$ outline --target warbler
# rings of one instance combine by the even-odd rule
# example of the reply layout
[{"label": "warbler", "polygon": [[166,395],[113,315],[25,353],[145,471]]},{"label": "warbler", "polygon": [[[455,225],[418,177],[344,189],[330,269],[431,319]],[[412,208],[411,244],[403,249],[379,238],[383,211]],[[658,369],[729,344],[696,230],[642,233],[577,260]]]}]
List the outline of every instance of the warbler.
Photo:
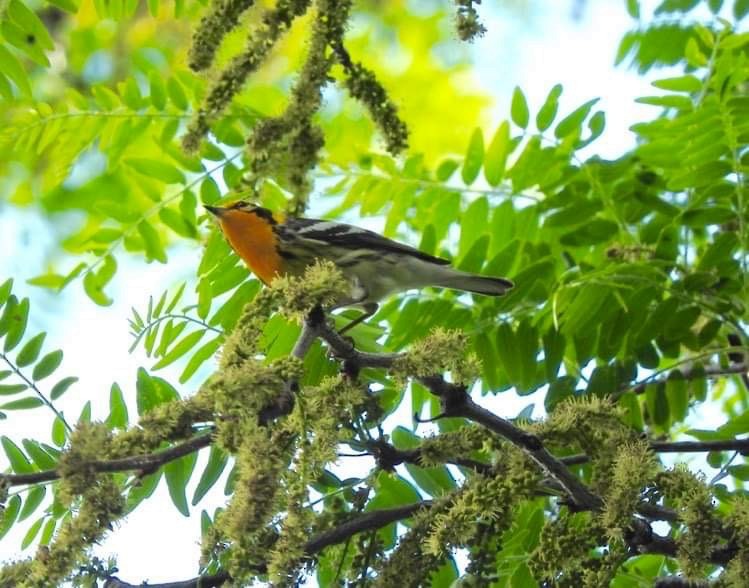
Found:
[{"label": "warbler", "polygon": [[390,293],[429,286],[448,288],[492,296],[502,295],[514,286],[507,278],[482,276],[458,270],[450,266],[449,261],[387,238],[375,232],[344,223],[316,219],[284,217],[265,208],[243,201],[237,201],[225,207],[205,206],[207,210],[217,217],[221,229],[233,249],[260,280],[267,285],[277,276],[286,275],[299,276],[316,260],[330,260],[337,266],[351,285],[351,292],[343,293],[334,308],[356,305],[363,308],[366,313],[347,326],[345,331],[375,313],[378,308],[377,302]]}]

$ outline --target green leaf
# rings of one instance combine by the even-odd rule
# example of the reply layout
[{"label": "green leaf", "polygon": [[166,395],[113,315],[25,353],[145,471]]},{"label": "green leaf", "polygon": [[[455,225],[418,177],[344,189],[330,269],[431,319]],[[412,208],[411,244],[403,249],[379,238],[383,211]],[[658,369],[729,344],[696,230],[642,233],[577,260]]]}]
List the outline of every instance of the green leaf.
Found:
[{"label": "green leaf", "polygon": [[702,83],[699,79],[692,75],[685,75],[683,76],[662,79],[652,82],[652,85],[660,89],[671,91],[694,93],[702,91]]},{"label": "green leaf", "polygon": [[563,245],[576,247],[589,246],[608,241],[615,237],[618,233],[619,227],[616,222],[601,218],[596,218],[584,224],[578,228],[561,236],[558,241]]},{"label": "green leaf", "polygon": [[685,420],[687,416],[689,404],[689,400],[688,383],[679,370],[674,370],[669,376],[666,382],[666,394],[671,416],[673,422],[681,422]]},{"label": "green leaf", "polygon": [[30,98],[32,93],[28,77],[20,61],[2,44],[0,44],[0,73],[2,73],[14,83],[24,97]]},{"label": "green leaf", "polygon": [[640,9],[638,0],[627,0],[626,5],[628,14],[633,18],[638,19],[640,16]]},{"label": "green leaf", "polygon": [[190,514],[186,496],[186,487],[194,468],[197,458],[197,454],[193,453],[169,463],[164,466],[165,477],[169,493],[173,503],[179,512],[187,518]]},{"label": "green leaf", "polygon": [[91,423],[91,414],[92,410],[91,405],[91,401],[87,401],[84,405],[82,409],[77,422],[80,423]]},{"label": "green leaf", "polygon": [[18,521],[24,520],[33,514],[39,506],[45,497],[46,493],[46,486],[34,486],[27,495],[26,499],[19,515]]},{"label": "green leaf", "polygon": [[189,103],[182,84],[174,77],[170,77],[167,82],[167,92],[171,100],[178,109],[185,111],[189,109]]},{"label": "green leaf", "polygon": [[161,160],[145,158],[129,158],[124,161],[138,172],[149,177],[162,181],[167,184],[180,184],[185,182],[184,174],[178,169],[172,165]]},{"label": "green leaf", "polygon": [[[8,326],[5,338],[4,349],[6,353],[14,349],[21,340],[25,333],[28,322],[28,317],[30,304],[28,298],[24,298],[18,305],[14,307],[11,314],[8,319]],[[9,303],[6,309],[10,307]]]},{"label": "green leaf", "polygon": [[563,86],[560,84],[556,84],[550,91],[544,103],[538,112],[536,118],[536,125],[539,131],[542,132],[549,128],[553,122],[558,110],[558,101],[563,91]]},{"label": "green leaf", "polygon": [[713,207],[699,207],[684,211],[680,217],[682,224],[690,227],[697,228],[705,226],[721,224],[732,219],[736,215],[730,207],[711,206]]},{"label": "green leaf", "polygon": [[152,376],[143,368],[139,368],[137,373],[136,388],[136,402],[138,414],[142,415],[159,405],[179,398],[177,391],[167,382],[161,378]]},{"label": "green leaf", "polygon": [[7,302],[4,307],[2,315],[0,315],[0,337],[4,336],[8,331],[14,322],[14,318],[16,315],[16,310],[18,306],[18,300],[15,295],[10,295],[7,300]]},{"label": "green leaf", "polygon": [[27,280],[28,284],[45,288],[60,290],[64,286],[66,282],[65,276],[57,274],[44,274]]},{"label": "green leaf", "polygon": [[152,104],[160,111],[164,110],[166,103],[166,95],[164,83],[161,76],[158,71],[152,70],[149,74],[150,96]]},{"label": "green leaf", "polygon": [[184,383],[189,380],[192,376],[200,367],[203,363],[213,357],[220,348],[224,340],[224,335],[219,335],[202,346],[195,352],[188,362],[179,378],[179,383]]},{"label": "green leaf", "polygon": [[580,199],[573,202],[570,205],[560,209],[547,216],[543,223],[544,228],[555,228],[579,225],[586,222],[603,208],[603,203],[599,200]]},{"label": "green leaf", "polygon": [[13,278],[8,279],[0,285],[0,306],[4,305],[10,296],[13,284]]},{"label": "green leaf", "polygon": [[33,36],[34,42],[46,50],[50,50],[54,49],[54,44],[45,26],[35,12],[29,8],[19,0],[11,0],[8,6],[7,12],[7,16],[16,23],[22,27],[25,32]]},{"label": "green leaf", "polygon": [[203,337],[207,331],[206,329],[200,329],[185,336],[165,355],[151,368],[154,370],[160,369],[169,365],[176,361],[191,350]]},{"label": "green leaf", "polygon": [[209,458],[205,468],[195,490],[191,503],[194,506],[198,504],[218,480],[225,468],[228,462],[228,454],[216,446],[211,446]]},{"label": "green leaf", "polygon": [[587,102],[576,109],[561,121],[560,122],[555,129],[555,135],[558,139],[562,139],[577,131],[579,133],[583,122],[590,112],[591,108],[599,101],[598,97]]},{"label": "green leaf", "polygon": [[660,383],[656,384],[648,384],[646,387],[646,403],[652,422],[660,427],[665,428],[668,424],[670,416],[669,401],[665,389],[665,383]]},{"label": "green leaf", "polygon": [[45,546],[49,544],[54,534],[57,522],[54,518],[49,518],[43,528],[40,539],[39,544]]},{"label": "green leaf", "polygon": [[66,429],[63,421],[58,417],[56,417],[53,422],[51,434],[52,439],[55,444],[59,447],[63,447],[65,444],[67,435],[66,434]]},{"label": "green leaf", "polygon": [[35,366],[32,373],[32,377],[34,381],[39,381],[49,376],[58,368],[62,361],[63,357],[63,350],[56,350],[45,355]]},{"label": "green leaf", "polygon": [[552,327],[542,336],[544,355],[544,363],[546,376],[551,382],[557,377],[561,363],[563,358],[566,345],[566,339],[561,333]]},{"label": "green leaf", "polygon": [[459,571],[457,565],[452,557],[448,557],[444,564],[430,575],[428,585],[432,588],[452,588],[459,576]]},{"label": "green leaf", "polygon": [[53,387],[50,393],[50,399],[55,400],[61,396],[69,389],[71,385],[78,381],[78,377],[66,377],[56,383]]},{"label": "green leaf", "polygon": [[3,436],[0,441],[13,471],[18,474],[32,473],[34,469],[32,465],[18,446],[11,440],[7,437]]},{"label": "green leaf", "polygon": [[197,287],[198,301],[197,313],[200,318],[205,320],[208,316],[213,298],[212,285],[208,279],[204,279],[199,282]]},{"label": "green leaf", "polygon": [[113,301],[103,292],[103,285],[99,282],[97,274],[92,271],[90,271],[84,275],[83,283],[85,292],[94,303],[103,306],[107,306],[111,305]]},{"label": "green leaf", "polygon": [[489,235],[484,234],[479,237],[465,254],[457,265],[457,269],[473,273],[479,272],[485,261],[490,239]]},{"label": "green leaf", "polygon": [[503,121],[498,128],[486,152],[484,160],[484,174],[486,179],[490,186],[494,187],[499,185],[505,173],[507,158],[511,150],[510,130],[510,126],[507,121]]},{"label": "green leaf", "polygon": [[537,582],[531,573],[526,563],[520,563],[513,574],[510,580],[510,586],[536,586]]},{"label": "green leaf", "polygon": [[526,99],[522,91],[519,87],[515,87],[512,98],[511,107],[511,117],[514,123],[519,127],[523,129],[527,128],[529,120],[529,111]]},{"label": "green leaf", "polygon": [[214,178],[210,177],[205,178],[201,184],[200,191],[200,196],[202,204],[212,205],[221,199],[221,193],[218,185]]},{"label": "green leaf", "polygon": [[733,7],[733,13],[736,20],[740,20],[744,18],[749,11],[749,0],[735,0]]},{"label": "green leaf", "polygon": [[698,68],[706,66],[708,62],[707,56],[702,51],[695,37],[690,37],[686,43],[684,56],[690,66]]},{"label": "green leaf", "polygon": [[49,470],[54,469],[57,465],[57,459],[53,457],[48,453],[35,441],[27,439],[21,441],[24,447],[24,448],[31,458],[36,467],[41,470]]},{"label": "green leaf", "polygon": [[165,264],[167,260],[167,256],[158,233],[151,224],[144,220],[137,224],[138,231],[144,241],[146,256],[148,261],[155,260]]},{"label": "green leaf", "polygon": [[484,154],[484,142],[482,132],[480,128],[476,128],[473,132],[470,140],[463,164],[461,175],[464,184],[471,185],[477,177],[483,164]]},{"label": "green leaf", "polygon": [[4,537],[13,526],[20,511],[22,501],[19,495],[14,495],[5,503],[5,507],[3,511],[0,511],[0,540]]},{"label": "green leaf", "polygon": [[460,166],[459,162],[453,159],[446,159],[441,161],[437,168],[435,172],[435,176],[438,181],[443,182],[447,181],[458,168]]},{"label": "green leaf", "polygon": [[576,392],[577,380],[570,376],[565,375],[555,379],[551,383],[544,399],[544,405],[547,412],[551,413],[560,402],[575,395]]},{"label": "green leaf", "polygon": [[28,548],[33,542],[40,530],[43,522],[44,522],[44,518],[40,518],[31,525],[27,532],[24,536],[21,543],[21,548],[24,549]]},{"label": "green leaf", "polygon": [[178,288],[172,297],[164,312],[167,314],[171,313],[176,307],[180,300],[184,292],[185,287],[187,282],[183,282]]},{"label": "green leaf", "polygon": [[16,400],[0,405],[0,409],[5,410],[23,410],[37,408],[44,404],[40,398],[33,396],[35,397],[29,397]]},{"label": "green leaf", "polygon": [[213,524],[209,514],[205,510],[201,510],[201,537],[205,537]]},{"label": "green leaf", "polygon": [[177,235],[188,238],[193,238],[197,235],[195,227],[187,221],[182,215],[182,214],[171,208],[162,208],[159,212],[159,217],[162,222],[176,233]]},{"label": "green leaf", "polygon": [[124,397],[119,385],[116,382],[112,384],[110,391],[110,412],[105,422],[112,428],[117,428],[124,429],[128,423],[128,412]]},{"label": "green leaf", "polygon": [[584,141],[584,145],[588,145],[599,137],[605,129],[605,124],[606,120],[604,111],[598,111],[589,119],[588,126],[591,132],[590,136]]},{"label": "green leaf", "polygon": [[458,256],[465,256],[474,242],[488,229],[489,209],[488,199],[484,196],[480,196],[471,203],[462,215],[460,221],[460,239],[458,245]]},{"label": "green leaf", "polygon": [[[442,496],[454,489],[456,485],[455,481],[449,471],[445,466],[424,468],[407,462],[406,469],[419,487],[429,494],[434,497]],[[398,426],[393,430],[392,439],[394,446],[398,449],[403,450],[414,449],[420,445],[420,438],[412,432],[402,426]]]},{"label": "green leaf", "polygon": [[20,384],[8,384],[0,385],[0,396],[16,394],[25,390],[29,387],[25,384],[18,383]]},{"label": "green leaf", "polygon": [[161,469],[155,473],[147,475],[141,478],[135,486],[131,488],[126,501],[126,514],[131,512],[144,500],[150,497],[156,489],[161,478],[162,474]]}]

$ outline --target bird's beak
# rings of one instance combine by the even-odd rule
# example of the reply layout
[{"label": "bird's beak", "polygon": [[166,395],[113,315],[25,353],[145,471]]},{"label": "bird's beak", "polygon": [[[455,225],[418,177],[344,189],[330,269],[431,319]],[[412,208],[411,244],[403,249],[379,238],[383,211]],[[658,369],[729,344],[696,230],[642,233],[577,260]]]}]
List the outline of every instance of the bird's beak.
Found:
[{"label": "bird's beak", "polygon": [[218,217],[222,216],[226,210],[226,208],[204,205],[204,208],[208,210],[209,212]]}]

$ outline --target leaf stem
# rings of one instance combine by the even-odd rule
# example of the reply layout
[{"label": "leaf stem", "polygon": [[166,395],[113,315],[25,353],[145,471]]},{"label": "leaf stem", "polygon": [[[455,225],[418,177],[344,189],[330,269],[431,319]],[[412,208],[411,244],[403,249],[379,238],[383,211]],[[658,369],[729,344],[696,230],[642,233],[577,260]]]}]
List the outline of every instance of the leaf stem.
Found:
[{"label": "leaf stem", "polygon": [[169,319],[181,319],[187,322],[191,322],[220,335],[224,334],[224,331],[208,324],[201,319],[197,319],[188,315],[180,314],[168,313],[148,322],[148,324],[144,325],[142,330],[136,334],[134,334],[135,340],[129,350],[130,354],[134,350],[142,338],[146,335],[149,330],[164,320]]},{"label": "leaf stem", "polygon": [[11,369],[30,389],[34,391],[39,398],[47,407],[51,409],[64,425],[68,432],[72,432],[73,429],[65,419],[63,415],[41,391],[36,385],[34,381],[29,379],[4,353],[0,353],[0,356]]}]

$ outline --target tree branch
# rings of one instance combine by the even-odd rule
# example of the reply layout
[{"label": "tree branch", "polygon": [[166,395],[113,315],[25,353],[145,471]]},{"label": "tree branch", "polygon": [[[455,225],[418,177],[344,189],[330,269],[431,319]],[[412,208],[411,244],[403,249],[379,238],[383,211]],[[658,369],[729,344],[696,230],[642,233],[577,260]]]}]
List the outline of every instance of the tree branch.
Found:
[{"label": "tree branch", "polygon": [[[386,509],[360,514],[330,530],[320,533],[307,542],[304,551],[307,556],[313,556],[327,547],[341,542],[359,533],[381,528],[389,524],[409,517],[419,510],[430,507],[433,503],[428,500],[390,509]],[[198,577],[186,581],[155,584],[131,584],[114,577],[109,578],[103,588],[136,588],[140,586],[148,586],[148,588],[215,588],[231,580],[229,573],[220,573],[215,575]]]},{"label": "tree branch", "polygon": [[[602,505],[601,499],[594,494],[560,461],[545,449],[537,437],[526,432],[478,405],[471,399],[464,388],[448,382],[441,375],[418,378],[431,392],[440,398],[444,415],[463,417],[478,423],[522,449],[564,488],[577,508],[583,510],[599,510]],[[320,335],[343,361],[354,366],[354,371],[359,367],[389,367],[404,354],[381,354],[363,353],[358,350],[323,321],[320,330]]]},{"label": "tree branch", "polygon": [[520,429],[508,421],[494,414],[475,403],[464,391],[464,399],[453,411],[454,416],[462,416],[483,425],[496,434],[506,438],[526,452],[544,471],[558,482],[571,498],[576,509],[583,510],[599,510],[603,505],[602,500],[592,492],[571,472],[564,463],[555,457],[546,449],[538,438]]},{"label": "tree branch", "polygon": [[[264,425],[277,418],[290,414],[294,408],[295,394],[298,390],[299,384],[295,378],[286,382],[283,389],[273,401],[259,413],[259,422]],[[325,317],[321,307],[316,306],[303,323],[302,330],[293,348],[291,355],[299,360],[303,360],[312,345],[319,335],[321,327],[325,322]]]},{"label": "tree branch", "polygon": [[[185,442],[154,453],[131,457],[102,461],[97,461],[90,464],[97,473],[104,473],[121,472],[139,470],[152,471],[166,464],[210,445],[212,440],[212,430],[211,432],[199,435]],[[62,475],[55,469],[23,474],[0,474],[0,483],[4,483],[10,486],[47,482],[59,479]]]},{"label": "tree branch", "polygon": [[615,396],[620,396],[624,393],[629,392],[636,394],[641,394],[645,392],[648,385],[664,383],[675,374],[679,374],[684,380],[692,380],[702,378],[715,378],[728,375],[746,375],[749,370],[749,366],[745,363],[740,363],[727,366],[716,365],[700,366],[691,366],[677,367],[668,371],[663,377],[651,379],[646,379],[632,386],[626,386]]}]

